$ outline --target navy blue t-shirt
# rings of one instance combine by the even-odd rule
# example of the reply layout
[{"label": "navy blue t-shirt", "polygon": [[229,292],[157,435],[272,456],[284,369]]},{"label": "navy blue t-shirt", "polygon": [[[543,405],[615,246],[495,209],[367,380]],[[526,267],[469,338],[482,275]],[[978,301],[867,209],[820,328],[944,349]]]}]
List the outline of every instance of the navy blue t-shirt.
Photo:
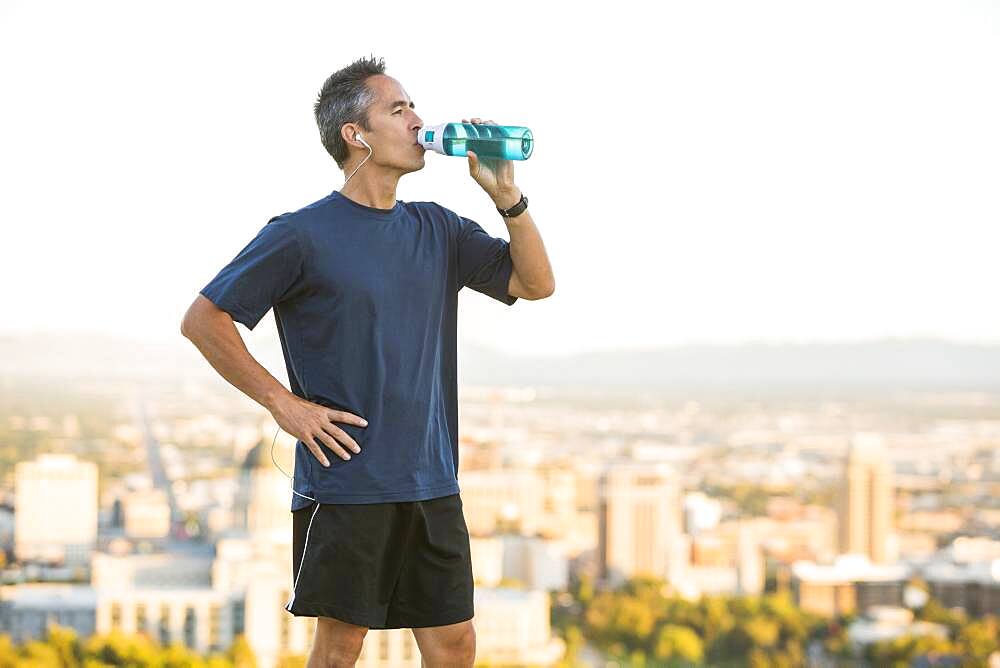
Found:
[{"label": "navy blue t-shirt", "polygon": [[[458,493],[457,293],[464,285],[511,306],[517,299],[506,291],[513,268],[507,240],[490,236],[480,225],[433,202],[397,202],[391,210],[364,206],[334,191],[321,200],[269,220],[250,243],[199,292],[251,330],[273,306],[291,391],[301,398],[334,409],[348,411],[369,421],[367,428],[334,421],[362,447],[346,461],[319,442],[332,466],[324,468],[301,440],[296,443],[293,489],[324,503],[354,504],[422,500]],[[310,501],[292,493],[292,510],[308,506]]]}]

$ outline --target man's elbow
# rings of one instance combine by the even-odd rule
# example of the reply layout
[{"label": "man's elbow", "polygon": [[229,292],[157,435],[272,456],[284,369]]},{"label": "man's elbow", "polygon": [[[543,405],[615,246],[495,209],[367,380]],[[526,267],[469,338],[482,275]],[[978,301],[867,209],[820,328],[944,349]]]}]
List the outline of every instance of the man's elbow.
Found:
[{"label": "man's elbow", "polygon": [[189,307],[183,317],[180,326],[180,331],[183,337],[191,339],[200,328],[200,325],[205,322],[205,319],[211,315],[218,313],[226,313],[209,300],[199,293],[195,300]]},{"label": "man's elbow", "polygon": [[555,290],[555,286],[554,281],[546,285],[533,291],[529,299],[534,300],[539,300],[547,298],[553,295]]},{"label": "man's elbow", "polygon": [[193,330],[193,319],[190,308],[185,314],[180,324],[180,334],[186,338],[191,338],[191,333]]}]

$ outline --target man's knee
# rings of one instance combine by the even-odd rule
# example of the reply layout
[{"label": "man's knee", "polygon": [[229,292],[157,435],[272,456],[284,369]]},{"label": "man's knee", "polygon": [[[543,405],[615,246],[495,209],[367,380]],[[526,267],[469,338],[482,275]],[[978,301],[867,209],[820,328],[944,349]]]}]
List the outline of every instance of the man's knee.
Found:
[{"label": "man's knee", "polygon": [[339,668],[343,666],[354,666],[360,655],[368,628],[351,624],[331,618],[323,617],[318,617],[314,641],[308,668]]},{"label": "man's knee", "polygon": [[438,635],[430,642],[419,643],[423,664],[432,668],[439,666],[473,666],[476,652],[476,633],[472,624],[468,623],[456,632]]}]

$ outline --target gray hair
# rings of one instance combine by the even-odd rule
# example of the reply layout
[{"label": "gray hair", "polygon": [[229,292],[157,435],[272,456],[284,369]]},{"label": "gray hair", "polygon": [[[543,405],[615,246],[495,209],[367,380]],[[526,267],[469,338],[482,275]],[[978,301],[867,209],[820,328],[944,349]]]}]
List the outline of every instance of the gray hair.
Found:
[{"label": "gray hair", "polygon": [[385,67],[384,59],[380,58],[377,63],[372,55],[370,59],[362,58],[329,76],[322,86],[314,107],[314,111],[323,146],[336,162],[339,168],[344,169],[344,164],[349,156],[348,146],[341,135],[340,130],[345,123],[358,123],[364,130],[369,131],[368,118],[369,108],[376,98],[376,92],[367,86],[366,81],[371,75],[384,74]]}]

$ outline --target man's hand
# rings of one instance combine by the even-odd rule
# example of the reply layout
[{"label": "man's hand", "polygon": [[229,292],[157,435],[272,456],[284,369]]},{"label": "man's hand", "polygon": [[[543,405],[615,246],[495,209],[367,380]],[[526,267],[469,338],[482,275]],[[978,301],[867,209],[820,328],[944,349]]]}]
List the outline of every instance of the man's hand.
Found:
[{"label": "man's hand", "polygon": [[[513,160],[503,160],[487,156],[481,159],[472,151],[467,151],[470,175],[490,196],[498,207],[506,209],[515,205],[520,199],[521,193],[514,183]],[[493,120],[482,121],[478,118],[472,118],[470,122],[463,118],[462,123],[497,125]]]},{"label": "man's hand", "polygon": [[367,427],[367,420],[348,412],[331,409],[305,400],[289,392],[273,406],[272,415],[283,431],[294,436],[305,444],[318,460],[326,467],[331,465],[319,445],[320,441],[345,460],[350,460],[350,455],[337,441],[343,443],[355,453],[360,453],[360,447],[348,434],[334,424],[335,421]]}]

